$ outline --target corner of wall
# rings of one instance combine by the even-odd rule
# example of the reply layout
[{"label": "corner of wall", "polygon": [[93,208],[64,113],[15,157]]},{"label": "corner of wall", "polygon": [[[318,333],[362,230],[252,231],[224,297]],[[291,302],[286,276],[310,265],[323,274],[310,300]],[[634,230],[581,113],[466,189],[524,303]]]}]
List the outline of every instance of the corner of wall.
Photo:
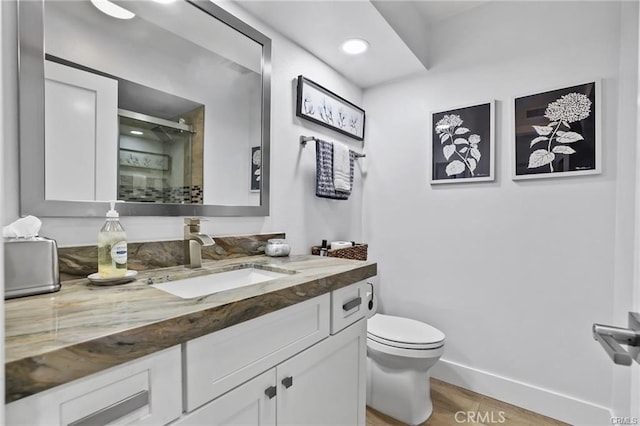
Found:
[{"label": "corner of wall", "polygon": [[[638,283],[637,257],[638,253],[637,240],[628,236],[638,234],[637,224],[638,200],[637,174],[636,167],[639,163],[636,142],[638,138],[638,109],[637,105],[638,87],[639,11],[637,2],[621,2],[620,17],[620,29],[618,99],[617,147],[616,193],[615,260],[613,290],[612,320],[615,325],[626,327],[627,321],[627,312],[633,309],[633,301],[634,283]],[[628,416],[632,406],[630,391],[632,387],[630,369],[621,369],[612,364],[611,373],[613,377],[611,393],[611,407],[616,416]]]}]

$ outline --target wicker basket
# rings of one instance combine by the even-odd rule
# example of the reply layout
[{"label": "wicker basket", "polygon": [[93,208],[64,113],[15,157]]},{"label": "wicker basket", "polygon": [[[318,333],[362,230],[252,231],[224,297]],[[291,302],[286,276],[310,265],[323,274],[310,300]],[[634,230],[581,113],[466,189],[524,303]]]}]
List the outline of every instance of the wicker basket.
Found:
[{"label": "wicker basket", "polygon": [[[335,257],[348,259],[359,260],[367,260],[367,256],[368,244],[356,244],[355,246],[337,249],[327,249],[327,256],[331,257]],[[311,251],[312,255],[319,255],[321,247],[319,246],[313,246]]]}]

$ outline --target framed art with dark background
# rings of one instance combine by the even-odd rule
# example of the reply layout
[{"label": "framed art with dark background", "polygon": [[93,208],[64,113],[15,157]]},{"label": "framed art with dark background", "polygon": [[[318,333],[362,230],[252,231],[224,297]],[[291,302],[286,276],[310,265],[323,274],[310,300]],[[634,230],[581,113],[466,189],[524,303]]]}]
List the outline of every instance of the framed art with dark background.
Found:
[{"label": "framed art with dark background", "polygon": [[431,184],[490,181],[494,180],[495,124],[495,101],[488,102],[431,113]]},{"label": "framed art with dark background", "polygon": [[599,109],[599,80],[586,83],[514,98],[514,128],[513,179],[545,178],[600,173]]}]

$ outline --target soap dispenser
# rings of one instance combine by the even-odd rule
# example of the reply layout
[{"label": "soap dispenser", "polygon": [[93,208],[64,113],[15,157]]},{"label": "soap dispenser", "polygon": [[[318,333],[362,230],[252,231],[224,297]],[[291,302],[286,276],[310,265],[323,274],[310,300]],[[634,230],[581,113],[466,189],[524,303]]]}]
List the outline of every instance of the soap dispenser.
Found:
[{"label": "soap dispenser", "polygon": [[111,208],[106,215],[106,221],[98,235],[98,273],[100,278],[113,278],[126,276],[127,271],[127,243],[126,234],[122,226],[119,221],[119,215],[115,208],[115,201],[110,201]]}]

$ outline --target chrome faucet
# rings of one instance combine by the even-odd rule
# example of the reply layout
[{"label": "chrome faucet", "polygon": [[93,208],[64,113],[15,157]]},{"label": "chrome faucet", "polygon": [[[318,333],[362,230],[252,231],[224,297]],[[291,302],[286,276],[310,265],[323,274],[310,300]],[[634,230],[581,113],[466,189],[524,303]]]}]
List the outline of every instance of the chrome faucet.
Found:
[{"label": "chrome faucet", "polygon": [[210,246],[215,244],[213,238],[205,234],[200,233],[200,218],[184,218],[184,266],[190,268],[202,268],[201,246]]}]

